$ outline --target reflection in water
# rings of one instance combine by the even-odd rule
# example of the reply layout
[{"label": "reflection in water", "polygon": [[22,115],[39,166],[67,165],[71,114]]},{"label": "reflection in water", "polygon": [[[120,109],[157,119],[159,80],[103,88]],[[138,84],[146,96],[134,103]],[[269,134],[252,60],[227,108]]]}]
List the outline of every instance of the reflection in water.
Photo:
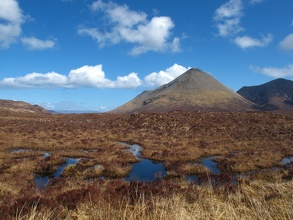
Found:
[{"label": "reflection in water", "polygon": [[211,172],[213,174],[219,174],[221,173],[219,169],[217,167],[217,163],[212,160],[214,159],[218,156],[214,156],[212,157],[208,157],[203,159],[202,162],[204,166],[208,168]]},{"label": "reflection in water", "polygon": [[45,158],[52,156],[51,155],[51,154],[47,152],[46,151],[42,157]]},{"label": "reflection in water", "polygon": [[60,177],[60,176],[64,170],[64,169],[70,165],[74,165],[78,163],[80,159],[72,158],[66,158],[66,163],[57,169],[55,173],[51,176],[45,176],[43,177],[39,175],[36,175],[35,179],[35,183],[36,187],[40,189],[44,188],[47,184],[49,182],[50,178],[55,178]]},{"label": "reflection in water", "polygon": [[[166,176],[166,171],[163,163],[159,162],[156,163],[149,159],[141,158],[141,152],[143,149],[142,147],[136,144],[131,145],[126,143],[120,143],[130,148],[128,150],[136,157],[141,160],[139,162],[132,164],[132,169],[128,176],[124,179],[127,181],[137,181],[144,182],[153,181],[161,179]],[[66,158],[66,163],[60,167],[53,175],[49,176],[44,176],[36,175],[35,180],[35,185],[41,189],[45,187],[48,183],[51,178],[55,178],[60,177],[65,168],[70,165],[74,165],[78,163],[80,159]],[[216,155],[211,157],[202,158],[201,161],[202,165],[209,169],[211,172],[211,174],[219,175],[221,172],[217,167],[217,163],[212,160],[218,157]],[[290,157],[283,158],[281,162],[282,166],[293,162],[293,156],[288,156]],[[195,182],[199,182],[199,176],[195,175],[186,176],[187,181]],[[52,155],[47,152],[43,154],[43,158],[46,158]],[[19,149],[12,152],[23,152],[27,151],[27,149]]]},{"label": "reflection in water", "polygon": [[[202,165],[209,169],[211,173],[211,174],[215,174],[216,175],[221,174],[221,172],[217,167],[217,163],[212,160],[218,157],[217,156],[213,156],[211,157],[207,157],[202,159],[201,161]],[[186,177],[186,181],[191,182],[197,182],[198,184],[199,180],[199,176],[197,175],[187,175]]]},{"label": "reflection in water", "polygon": [[135,156],[139,158],[140,158],[142,149],[144,149],[142,147],[136,144],[132,144],[134,145],[130,145],[129,151]]},{"label": "reflection in water", "polygon": [[129,151],[140,160],[139,162],[135,163],[132,165],[132,169],[131,171],[125,179],[127,181],[136,181],[145,182],[158,180],[162,178],[166,175],[166,171],[163,164],[160,162],[156,163],[148,159],[142,158],[141,157],[141,151],[144,149],[139,145],[135,144],[131,145],[124,143],[120,143],[122,144],[129,147]]},{"label": "reflection in water", "polygon": [[38,174],[35,178],[35,184],[36,188],[41,189],[45,188],[45,187],[49,181],[49,176],[42,177],[39,175]]},{"label": "reflection in water", "polygon": [[29,151],[29,149],[27,149],[21,148],[23,149],[16,149],[9,151],[12,153],[23,153]]},{"label": "reflection in water", "polygon": [[[154,181],[162,178],[166,175],[166,171],[163,164],[161,162],[157,163],[155,163],[152,161],[148,159],[141,158],[141,152],[143,148],[140,146],[136,144],[131,145],[124,143],[120,143],[122,144],[129,147],[129,151],[135,156],[140,159],[140,161],[132,165],[132,169],[128,176],[124,179],[127,181],[139,181],[143,182],[150,181]],[[217,167],[217,163],[212,160],[216,158],[216,156],[212,156],[212,157],[203,158],[202,161],[203,166],[207,167],[211,172],[213,174],[219,174],[221,173],[219,169]],[[191,175],[186,177],[186,181],[191,181],[198,182],[199,177],[197,176]]]},{"label": "reflection in water", "polygon": [[293,156],[289,157],[286,157],[282,159],[281,164],[284,165],[288,164],[292,162],[293,162]]},{"label": "reflection in water", "polygon": [[80,159],[72,158],[66,158],[66,164],[65,164],[59,168],[58,169],[53,175],[54,178],[59,177],[60,177],[60,176],[64,170],[64,169],[70,165],[74,165],[78,163]]},{"label": "reflection in water", "polygon": [[160,179],[166,175],[166,171],[162,163],[155,163],[150,160],[146,159],[141,159],[140,161],[132,165],[132,169],[128,176],[124,179],[127,181],[138,181],[143,182],[159,180]]}]

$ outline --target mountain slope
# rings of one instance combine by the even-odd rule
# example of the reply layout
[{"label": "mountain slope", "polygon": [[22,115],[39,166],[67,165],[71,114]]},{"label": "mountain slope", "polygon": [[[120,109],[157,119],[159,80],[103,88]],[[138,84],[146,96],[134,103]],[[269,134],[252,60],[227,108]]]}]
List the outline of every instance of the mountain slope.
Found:
[{"label": "mountain slope", "polygon": [[20,101],[4,100],[0,100],[0,110],[3,111],[13,112],[22,113],[48,113],[47,110],[37,105],[32,105],[28,103]]},{"label": "mountain slope", "polygon": [[265,110],[293,110],[293,81],[284,79],[276,79],[264,84],[255,86],[246,86],[241,88],[237,93],[241,95],[247,99],[261,106]]},{"label": "mountain slope", "polygon": [[161,86],[156,89],[149,91],[145,91],[129,102],[111,111],[115,113],[151,112],[162,112],[174,110],[195,111],[199,110],[202,111],[243,111],[252,110],[253,104],[219,82],[208,74],[198,69],[192,68],[169,83]]}]

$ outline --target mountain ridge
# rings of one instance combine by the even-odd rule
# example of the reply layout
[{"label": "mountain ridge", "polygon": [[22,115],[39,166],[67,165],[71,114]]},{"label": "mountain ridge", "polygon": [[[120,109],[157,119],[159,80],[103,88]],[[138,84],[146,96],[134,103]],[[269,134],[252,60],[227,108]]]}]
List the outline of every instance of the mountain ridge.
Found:
[{"label": "mountain ridge", "polygon": [[260,105],[263,110],[293,110],[293,81],[281,78],[279,78],[260,85],[250,86],[245,86],[236,92],[257,105]]},{"label": "mountain ridge", "polygon": [[0,99],[0,110],[3,111],[18,113],[48,113],[48,111],[40,106],[38,105],[34,105],[21,101],[6,100]]}]

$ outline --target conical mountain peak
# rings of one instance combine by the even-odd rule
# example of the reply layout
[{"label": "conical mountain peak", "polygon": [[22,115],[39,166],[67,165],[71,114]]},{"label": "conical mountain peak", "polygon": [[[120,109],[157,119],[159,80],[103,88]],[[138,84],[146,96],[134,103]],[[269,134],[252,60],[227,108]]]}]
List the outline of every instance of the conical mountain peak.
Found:
[{"label": "conical mountain peak", "polygon": [[206,90],[216,91],[218,90],[229,89],[223,85],[217,81],[217,80],[207,73],[203,72],[202,70],[195,68],[190,69],[181,75],[176,79],[175,79],[173,83],[179,83],[179,84],[187,89],[191,89],[199,91]]},{"label": "conical mountain peak", "polygon": [[163,112],[173,110],[195,111],[199,110],[204,111],[243,111],[252,109],[253,104],[219,82],[210,75],[197,68],[191,68],[172,81],[153,90],[149,91],[145,91],[129,102],[112,111],[112,112],[117,113],[146,112]]}]

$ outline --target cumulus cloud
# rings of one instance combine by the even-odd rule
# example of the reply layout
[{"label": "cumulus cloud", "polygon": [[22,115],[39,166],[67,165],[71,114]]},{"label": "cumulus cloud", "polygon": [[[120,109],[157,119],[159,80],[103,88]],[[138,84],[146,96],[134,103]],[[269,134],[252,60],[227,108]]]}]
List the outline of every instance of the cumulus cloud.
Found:
[{"label": "cumulus cloud", "polygon": [[215,14],[214,19],[216,23],[216,26],[218,30],[218,34],[223,37],[228,36],[232,34],[236,34],[243,30],[243,29],[240,25],[240,19],[243,15],[242,11],[243,7],[242,1],[240,0],[231,0],[226,3],[222,5],[216,10]]},{"label": "cumulus cloud", "polygon": [[30,50],[43,50],[53,48],[55,45],[56,44],[55,41],[49,40],[41,40],[37,38],[33,37],[22,37],[21,40],[24,45]]},{"label": "cumulus cloud", "polygon": [[249,67],[255,72],[262,73],[262,74],[277,78],[288,77],[293,77],[293,64],[291,64],[286,67],[282,68],[268,67],[260,68],[262,67]]},{"label": "cumulus cloud", "polygon": [[252,38],[248,36],[236,37],[235,39],[235,43],[240,47],[243,49],[249,48],[252,47],[264,47],[266,46],[272,41],[273,37],[271,34],[266,35],[268,36],[262,36],[262,37],[261,41],[260,39]]},{"label": "cumulus cloud", "polygon": [[116,87],[120,88],[135,87],[140,86],[142,83],[138,76],[137,77],[137,73],[130,73],[129,75],[125,76],[118,76],[116,81],[115,81],[113,86],[114,88]]},{"label": "cumulus cloud", "polygon": [[104,87],[108,87],[111,82],[109,79],[105,78],[105,74],[103,70],[102,69],[102,65],[92,66],[90,66],[86,65],[77,69],[71,70],[68,76],[68,80],[70,85],[77,87],[98,87],[96,88]]},{"label": "cumulus cloud", "polygon": [[[242,0],[230,0],[219,7],[215,12],[214,19],[216,27],[218,31],[218,36],[225,37],[230,39],[243,49],[254,47],[264,47],[268,45],[272,41],[273,37],[271,34],[264,36],[260,39],[253,38],[249,36],[243,36],[241,37],[236,35],[245,30],[241,25],[241,19],[244,15],[243,11],[244,9],[244,5]],[[250,0],[248,4],[253,5],[263,2],[265,0]]]},{"label": "cumulus cloud", "polygon": [[68,76],[69,85],[76,87],[82,86],[83,87],[109,88],[129,88],[136,87],[141,85],[141,80],[138,78],[137,73],[130,73],[129,75],[125,76],[118,76],[116,80],[112,81],[106,78],[105,75],[104,71],[102,69],[102,65],[98,65],[94,66],[84,66],[80,68],[73,70],[71,70]]},{"label": "cumulus cloud", "polygon": [[118,76],[116,80],[113,81],[106,78],[103,70],[102,69],[102,65],[90,66],[87,65],[76,69],[71,70],[67,76],[55,72],[43,73],[31,73],[21,77],[11,78],[5,78],[0,81],[0,87],[28,88],[52,88],[56,87],[67,88],[89,87],[100,88],[130,88],[140,86],[142,82],[137,75],[137,73],[131,73],[126,76]]},{"label": "cumulus cloud", "polygon": [[183,73],[187,71],[190,67],[187,68],[177,64],[174,64],[174,65],[170,67],[165,70],[162,70],[158,72],[154,72],[148,75],[144,78],[145,84],[148,86],[159,86],[168,83]]},{"label": "cumulus cloud", "polygon": [[116,80],[111,80],[106,77],[105,73],[102,69],[102,64],[94,66],[86,65],[76,69],[71,70],[67,75],[63,75],[55,72],[43,73],[38,73],[34,72],[23,76],[11,78],[5,78],[0,81],[0,88],[45,88],[43,89],[52,88],[78,88],[82,87],[93,88],[135,88],[139,86],[158,86],[162,85],[171,81],[181,74],[190,69],[177,64],[175,64],[165,70],[157,72],[153,72],[148,75],[142,80],[139,78],[137,73],[132,72],[127,75],[123,76],[117,76]]},{"label": "cumulus cloud", "polygon": [[293,50],[293,33],[291,34],[290,34],[283,39],[279,44],[279,48],[285,51],[289,51]]},{"label": "cumulus cloud", "polygon": [[0,81],[0,87],[6,87],[25,88],[34,88],[55,87],[66,87],[67,85],[67,77],[62,75],[55,72],[50,72],[44,74],[34,72],[21,77],[11,78],[4,78],[4,79]]},{"label": "cumulus cloud", "polygon": [[87,35],[91,37],[97,42],[100,47],[116,44],[123,42],[134,44],[135,46],[131,49],[130,54],[137,55],[145,53],[149,51],[163,52],[168,50],[174,52],[180,51],[180,39],[178,38],[170,39],[171,35],[171,31],[175,26],[170,17],[162,16],[153,17],[150,21],[147,18],[147,14],[143,12],[131,10],[127,5],[121,5],[111,2],[106,3],[101,0],[99,0],[92,3],[91,8],[92,11],[103,13],[108,21],[108,27],[106,27],[106,31],[100,31],[100,29],[96,27],[92,28],[84,27],[80,27],[77,32],[82,35]]},{"label": "cumulus cloud", "polygon": [[22,11],[19,6],[17,0],[1,0],[0,2],[0,46],[4,48],[9,48],[11,44],[16,42],[17,38],[20,36],[21,32],[21,26],[24,21],[24,17]]}]

